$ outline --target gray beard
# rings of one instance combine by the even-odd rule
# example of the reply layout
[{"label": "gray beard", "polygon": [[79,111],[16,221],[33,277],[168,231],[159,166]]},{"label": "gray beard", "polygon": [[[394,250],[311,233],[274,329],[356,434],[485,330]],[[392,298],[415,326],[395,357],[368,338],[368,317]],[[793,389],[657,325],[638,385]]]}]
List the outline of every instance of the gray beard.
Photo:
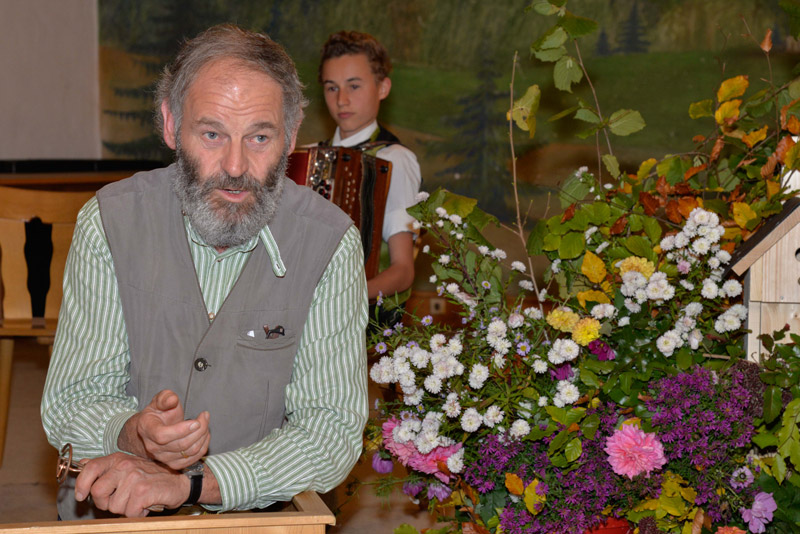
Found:
[{"label": "gray beard", "polygon": [[[173,189],[180,201],[184,213],[188,216],[193,228],[206,244],[216,248],[226,248],[233,247],[246,243],[260,232],[269,222],[277,210],[283,190],[284,178],[288,164],[288,150],[284,151],[278,163],[269,171],[263,185],[254,177],[247,173],[239,177],[233,177],[223,171],[202,180],[199,175],[198,163],[178,145],[176,153],[177,173],[172,182]],[[228,202],[217,197],[212,197],[214,190],[219,188],[224,189],[250,191],[249,197],[241,203]]]}]

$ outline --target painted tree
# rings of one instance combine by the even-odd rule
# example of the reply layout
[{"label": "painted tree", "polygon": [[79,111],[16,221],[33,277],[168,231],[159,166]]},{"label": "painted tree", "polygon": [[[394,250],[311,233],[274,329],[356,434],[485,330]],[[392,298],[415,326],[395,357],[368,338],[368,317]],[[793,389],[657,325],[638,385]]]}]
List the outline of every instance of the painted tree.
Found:
[{"label": "painted tree", "polygon": [[507,124],[503,119],[502,107],[508,95],[497,90],[496,81],[498,74],[491,58],[487,53],[476,72],[476,76],[479,82],[473,91],[457,99],[460,112],[443,118],[445,125],[451,128],[454,134],[446,140],[430,144],[432,154],[444,154],[447,160],[457,160],[454,164],[438,172],[437,175],[442,177],[443,185],[453,192],[473,197],[481,198],[485,210],[498,215],[506,212],[505,194],[508,189],[507,171],[505,164],[507,149]]},{"label": "painted tree", "polygon": [[639,13],[638,5],[635,1],[628,17],[622,26],[618,39],[618,46],[617,51],[621,53],[644,53],[648,51],[649,42],[645,40],[643,36],[645,32]]}]

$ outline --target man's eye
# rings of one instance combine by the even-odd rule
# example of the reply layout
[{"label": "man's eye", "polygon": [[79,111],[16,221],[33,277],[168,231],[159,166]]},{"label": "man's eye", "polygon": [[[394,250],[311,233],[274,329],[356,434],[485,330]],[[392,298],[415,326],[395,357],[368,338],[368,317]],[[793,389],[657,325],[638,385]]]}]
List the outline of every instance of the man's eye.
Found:
[{"label": "man's eye", "polygon": [[336,92],[337,90],[338,89],[334,86],[328,86],[324,89],[328,92]]},{"label": "man's eye", "polygon": [[351,90],[355,90],[359,88],[360,86],[361,85],[354,84],[350,86]]},{"label": "man's eye", "polygon": [[260,144],[265,143],[268,141],[268,137],[265,135],[257,135],[253,137],[253,138],[255,142]]},{"label": "man's eye", "polygon": [[214,140],[218,139],[219,135],[215,132],[206,132],[202,135],[208,139],[210,140]]}]

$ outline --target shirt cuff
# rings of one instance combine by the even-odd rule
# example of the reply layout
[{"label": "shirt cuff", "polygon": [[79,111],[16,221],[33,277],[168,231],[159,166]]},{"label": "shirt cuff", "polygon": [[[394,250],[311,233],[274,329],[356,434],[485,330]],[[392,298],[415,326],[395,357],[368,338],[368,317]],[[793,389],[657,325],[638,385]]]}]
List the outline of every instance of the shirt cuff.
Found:
[{"label": "shirt cuff", "polygon": [[237,450],[209,456],[205,460],[206,465],[211,469],[218,483],[222,505],[202,505],[206,508],[213,511],[244,510],[267,507],[272,502],[260,502],[257,482],[258,476],[252,467],[252,462],[247,461],[244,455]]},{"label": "shirt cuff", "polygon": [[112,416],[108,421],[105,428],[103,439],[104,454],[109,455],[118,452],[127,452],[120,449],[119,450],[118,443],[119,436],[125,424],[131,417],[137,413],[136,411],[126,411]]}]

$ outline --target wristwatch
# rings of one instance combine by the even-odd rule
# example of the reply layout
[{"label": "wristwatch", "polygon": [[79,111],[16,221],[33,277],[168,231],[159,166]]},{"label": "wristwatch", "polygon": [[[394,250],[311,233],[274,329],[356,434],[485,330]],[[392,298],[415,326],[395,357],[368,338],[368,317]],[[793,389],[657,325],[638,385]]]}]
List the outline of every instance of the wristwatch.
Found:
[{"label": "wristwatch", "polygon": [[205,463],[201,460],[182,470],[182,473],[188,477],[190,481],[190,494],[183,506],[190,506],[197,503],[201,495],[202,491]]}]

